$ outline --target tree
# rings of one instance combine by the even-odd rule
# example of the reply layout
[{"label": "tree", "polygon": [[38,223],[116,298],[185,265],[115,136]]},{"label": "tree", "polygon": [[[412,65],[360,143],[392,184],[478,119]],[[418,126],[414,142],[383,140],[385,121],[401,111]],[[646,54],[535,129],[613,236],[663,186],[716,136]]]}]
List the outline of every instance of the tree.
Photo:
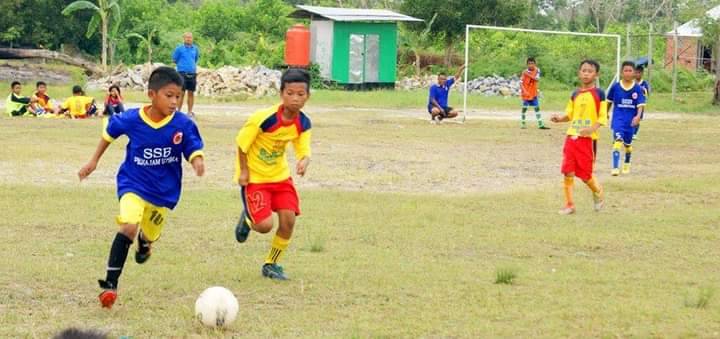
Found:
[{"label": "tree", "polygon": [[[512,26],[527,17],[526,13],[528,4],[527,0],[448,0],[444,1],[430,0],[405,0],[400,8],[405,14],[423,19],[427,21],[436,13],[437,19],[431,30],[434,37],[443,39],[445,47],[445,66],[450,66],[452,52],[457,42],[464,34],[466,24],[480,24],[500,26]],[[409,25],[415,31],[421,31],[425,28],[420,25]]]},{"label": "tree", "polygon": [[[96,32],[99,25],[101,30],[102,46],[101,59],[104,71],[107,71],[108,51],[108,37],[110,34],[114,35],[117,33],[121,19],[121,15],[118,0],[98,0],[98,6],[86,0],[80,0],[72,3],[63,9],[62,14],[67,16],[77,11],[87,9],[94,10],[94,14],[88,25],[88,29],[86,33],[86,38],[92,37]],[[111,31],[107,31],[111,22],[112,21]]]},{"label": "tree", "polygon": [[21,32],[17,27],[13,26],[10,26],[5,32],[1,33],[0,34],[0,41],[7,42],[9,43],[11,49],[13,46],[13,42],[17,40],[17,39],[21,37]]},{"label": "tree", "polygon": [[421,63],[420,52],[424,49],[428,48],[430,44],[431,28],[438,14],[434,14],[430,21],[426,23],[424,30],[417,35],[413,32],[409,32],[404,27],[401,31],[401,45],[412,52],[414,54],[415,62],[415,72],[417,76],[421,76]]},{"label": "tree", "polygon": [[158,33],[156,28],[152,28],[147,31],[146,36],[141,35],[137,33],[129,33],[126,37],[129,39],[134,38],[140,40],[141,44],[144,44],[147,48],[148,53],[147,60],[147,64],[152,64],[152,48],[154,36]]},{"label": "tree", "polygon": [[702,43],[709,47],[713,47],[713,55],[715,63],[715,74],[716,80],[714,88],[713,105],[720,105],[720,19],[716,19],[706,16],[701,21],[702,33],[703,31]]}]

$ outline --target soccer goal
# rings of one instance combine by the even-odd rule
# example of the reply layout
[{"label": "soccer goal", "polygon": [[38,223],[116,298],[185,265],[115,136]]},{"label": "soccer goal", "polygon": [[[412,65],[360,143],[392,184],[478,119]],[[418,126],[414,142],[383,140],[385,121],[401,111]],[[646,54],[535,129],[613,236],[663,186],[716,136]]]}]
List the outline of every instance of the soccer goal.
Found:
[{"label": "soccer goal", "polygon": [[[468,84],[470,80],[469,73],[472,68],[470,63],[471,53],[471,44],[474,39],[471,39],[471,30],[479,30],[509,32],[507,34],[519,34],[514,37],[510,37],[509,41],[516,42],[490,46],[487,48],[499,51],[516,48],[521,48],[517,43],[522,37],[521,35],[525,33],[533,33],[543,35],[559,35],[579,37],[584,37],[583,46],[585,46],[585,50],[582,56],[578,55],[571,63],[576,67],[580,57],[594,57],[596,55],[603,55],[605,63],[615,62],[615,72],[606,87],[609,88],[613,81],[619,78],[621,61],[621,36],[616,34],[587,33],[562,31],[538,30],[506,27],[475,25],[466,25],[465,40],[465,54],[464,58],[466,67],[464,72],[463,107],[463,116],[461,120],[464,122],[467,118],[468,100]],[[530,56],[537,57],[537,55],[528,55],[533,54],[531,50],[528,46],[522,46],[525,50],[526,56]],[[540,64],[540,69],[547,74],[544,70],[553,66],[552,65],[544,64]],[[613,48],[610,40],[615,39],[614,56],[610,54]],[[576,72],[576,68],[571,70],[564,69],[565,72]],[[568,64],[559,66],[563,68],[573,67]],[[541,49],[535,48],[535,52],[542,52]],[[517,55],[514,60],[514,66],[517,62]],[[565,51],[553,51],[556,53],[562,53]],[[570,41],[566,41],[572,46],[575,47]],[[602,74],[606,69],[601,67]],[[546,59],[553,59],[549,55]],[[605,39],[604,41],[596,40],[598,39]],[[577,41],[577,45],[580,45],[580,41]],[[527,35],[524,36],[529,39]],[[501,58],[494,58],[498,60]]]}]

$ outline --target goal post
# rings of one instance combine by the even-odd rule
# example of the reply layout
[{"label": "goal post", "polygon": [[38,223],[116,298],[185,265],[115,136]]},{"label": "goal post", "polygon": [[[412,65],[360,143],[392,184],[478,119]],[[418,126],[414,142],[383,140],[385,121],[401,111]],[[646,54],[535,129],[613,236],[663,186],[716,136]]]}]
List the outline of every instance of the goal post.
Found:
[{"label": "goal post", "polygon": [[468,81],[472,80],[468,78],[469,73],[470,33],[470,29],[479,29],[516,32],[537,33],[543,34],[566,35],[592,37],[612,38],[616,39],[616,71],[613,79],[608,86],[608,90],[612,83],[618,79],[619,79],[621,62],[621,36],[617,34],[593,33],[562,31],[541,30],[507,27],[478,25],[466,25],[465,36],[465,48],[464,63],[467,67],[465,68],[463,78],[464,82],[463,97],[463,114],[462,121],[466,121],[467,115]]}]

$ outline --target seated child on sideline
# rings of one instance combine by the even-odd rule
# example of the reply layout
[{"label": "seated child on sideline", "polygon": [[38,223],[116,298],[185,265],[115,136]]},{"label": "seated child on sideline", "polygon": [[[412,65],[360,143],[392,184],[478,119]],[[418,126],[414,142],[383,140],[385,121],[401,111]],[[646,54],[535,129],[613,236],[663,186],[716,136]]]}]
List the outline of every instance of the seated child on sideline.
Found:
[{"label": "seated child on sideline", "polygon": [[11,85],[11,92],[7,98],[5,105],[6,113],[10,116],[21,116],[32,113],[29,110],[29,105],[37,100],[30,97],[25,97],[21,96],[22,87],[21,83],[17,81],[13,81]]},{"label": "seated child on sideline", "polygon": [[82,119],[87,118],[97,113],[97,109],[95,105],[95,99],[86,95],[80,86],[76,85],[72,88],[73,96],[67,99],[60,107],[60,112],[64,113],[74,119]]},{"label": "seated child on sideline", "polygon": [[119,114],[124,112],[124,107],[122,102],[123,100],[119,86],[113,85],[109,87],[107,96],[105,100],[105,106],[104,115],[110,115]]}]

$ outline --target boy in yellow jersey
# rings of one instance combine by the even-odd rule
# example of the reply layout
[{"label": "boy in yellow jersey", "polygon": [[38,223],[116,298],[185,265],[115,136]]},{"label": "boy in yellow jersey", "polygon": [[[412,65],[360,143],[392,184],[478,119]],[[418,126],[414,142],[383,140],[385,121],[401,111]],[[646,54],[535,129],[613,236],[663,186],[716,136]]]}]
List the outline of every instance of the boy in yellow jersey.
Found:
[{"label": "boy in yellow jersey", "polygon": [[236,137],[238,156],[236,162],[235,180],[241,187],[241,197],[244,209],[235,230],[236,240],[241,243],[245,242],[251,229],[261,233],[269,233],[273,228],[272,212],[278,213],[279,225],[261,271],[263,276],[271,279],[288,280],[282,269],[277,263],[289,244],[296,218],[300,214],[299,199],[291,177],[285,154],[286,147],[289,142],[293,143],[297,160],[296,173],[301,176],[305,175],[310,159],[311,120],[301,111],[310,94],[310,76],[306,71],[299,69],[289,69],[281,77],[280,95],[282,100],[280,105],[258,111],[251,115]]},{"label": "boy in yellow jersey", "polygon": [[580,87],[574,91],[566,107],[566,116],[552,115],[551,122],[572,122],[568,129],[563,152],[562,172],[564,176],[564,189],[566,205],[558,212],[563,215],[568,215],[575,212],[575,207],[572,197],[572,193],[575,175],[584,181],[593,193],[595,211],[600,211],[604,204],[603,190],[593,175],[593,167],[595,156],[595,142],[598,138],[597,129],[607,124],[607,104],[604,91],[596,87],[595,84],[600,68],[599,64],[593,60],[583,60],[580,65],[578,76],[580,81]]},{"label": "boy in yellow jersey", "polygon": [[80,86],[76,85],[72,88],[73,96],[67,99],[60,107],[60,112],[68,114],[72,119],[84,119],[94,115],[97,111],[94,98],[85,96],[84,92]]}]

